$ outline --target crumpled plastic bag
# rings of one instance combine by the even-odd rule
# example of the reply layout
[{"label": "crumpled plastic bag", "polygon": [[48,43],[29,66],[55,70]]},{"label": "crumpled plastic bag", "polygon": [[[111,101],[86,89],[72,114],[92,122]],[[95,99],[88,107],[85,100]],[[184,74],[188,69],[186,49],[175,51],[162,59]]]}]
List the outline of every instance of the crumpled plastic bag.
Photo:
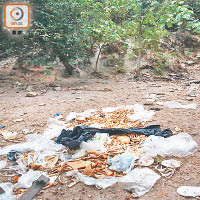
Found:
[{"label": "crumpled plastic bag", "polygon": [[183,105],[178,102],[174,101],[169,101],[165,102],[157,102],[158,105],[163,105],[169,108],[185,109],[196,109],[197,108],[197,104],[194,103],[192,104]]},{"label": "crumpled plastic bag", "polygon": [[46,177],[46,173],[41,171],[36,171],[30,170],[25,174],[24,174],[19,178],[18,183],[17,182],[14,186],[14,188],[29,188],[31,187],[33,182],[38,179],[41,175],[45,175]]},{"label": "crumpled plastic bag", "polygon": [[143,195],[148,192],[161,177],[162,176],[160,176],[152,170],[146,167],[144,168],[136,168],[130,172],[125,176],[121,178],[120,178],[119,182],[122,187],[124,188],[132,191],[133,188],[134,192],[132,194],[133,197],[139,197]]},{"label": "crumpled plastic bag", "polygon": [[102,153],[107,151],[107,150],[102,142],[90,140],[91,141],[86,142],[82,142],[80,148],[86,151],[94,151],[98,153]]},{"label": "crumpled plastic bag", "polygon": [[197,151],[198,147],[198,145],[191,136],[187,133],[179,133],[179,134],[171,136],[167,138],[156,136],[153,135],[148,137],[144,142],[141,149],[139,150],[149,156],[153,156],[152,157],[159,155],[164,156],[180,156],[178,157],[186,156],[192,154]]},{"label": "crumpled plastic bag", "polygon": [[133,104],[135,105],[130,105],[114,107],[110,107],[102,108],[102,112],[107,113],[116,111],[120,109],[134,110],[134,114],[133,115],[129,115],[128,118],[133,121],[138,121],[136,120],[145,121],[150,121],[155,113],[154,111],[148,111],[144,110],[144,109],[143,105],[139,104]]},{"label": "crumpled plastic bag", "polygon": [[49,150],[50,151],[35,151],[33,155],[32,154],[28,154],[28,165],[32,164],[33,163],[37,165],[40,165],[46,168],[53,168],[57,162],[59,157],[59,155],[54,152],[53,152]]},{"label": "crumpled plastic bag", "polygon": [[96,110],[94,109],[89,109],[81,113],[72,112],[67,115],[66,117],[66,121],[68,121],[68,122],[78,117],[84,118],[92,116],[96,113]]},{"label": "crumpled plastic bag", "polygon": [[47,130],[46,128],[43,135],[44,136],[48,139],[50,140],[51,139],[58,136],[60,132],[61,132],[63,128],[66,128],[66,124],[62,121],[57,120],[59,119],[54,118],[50,118],[48,121],[47,125],[48,124]]},{"label": "crumpled plastic bag", "polygon": [[0,148],[0,155],[8,154],[11,150],[13,150],[21,152],[25,152],[29,150],[38,151],[43,150],[47,150],[51,149],[51,151],[55,151],[56,152],[64,148],[65,147],[56,143],[52,140],[49,139],[45,136],[38,134],[30,134],[26,136],[26,142],[17,144],[10,145],[2,148]]},{"label": "crumpled plastic bag", "polygon": [[85,175],[80,173],[76,170],[70,171],[66,173],[67,176],[71,176],[76,178],[80,180],[82,182],[87,185],[95,185],[95,186],[100,188],[105,189],[117,183],[119,183],[120,186],[125,189],[130,189],[128,190],[134,189],[135,193],[132,193],[133,197],[139,197],[143,195],[149,191],[157,181],[161,177],[152,170],[148,168],[135,168],[135,169],[129,172],[126,176],[117,178],[118,177],[110,177],[98,179],[91,177]]},{"label": "crumpled plastic bag", "polygon": [[7,163],[7,160],[1,160],[0,163],[0,170],[6,167]]},{"label": "crumpled plastic bag", "polygon": [[14,200],[15,198],[13,194],[13,189],[14,185],[11,183],[7,182],[5,183],[1,183],[0,186],[5,192],[6,193],[0,194],[0,200]]},{"label": "crumpled plastic bag", "polygon": [[143,106],[139,104],[136,104],[133,106],[134,114],[130,115],[128,115],[128,118],[133,121],[138,121],[136,120],[145,121],[150,121],[155,114],[155,112],[153,111],[148,111],[144,110],[144,107]]},{"label": "crumpled plastic bag", "polygon": [[82,182],[87,185],[95,185],[97,187],[101,187],[99,188],[105,189],[115,184],[116,182],[117,184],[118,178],[114,177],[110,177],[106,178],[98,179],[91,177],[85,175],[80,173],[76,170],[72,170],[74,171],[70,171],[65,174],[68,176],[72,176],[78,179]]},{"label": "crumpled plastic bag", "polygon": [[132,165],[132,164],[135,160],[139,158],[138,156],[133,154],[132,152],[128,151],[126,151],[126,152],[120,155],[116,156],[112,158],[109,158],[107,162],[107,163],[112,166],[110,166],[109,169],[121,172],[126,172],[130,171],[133,166]]}]

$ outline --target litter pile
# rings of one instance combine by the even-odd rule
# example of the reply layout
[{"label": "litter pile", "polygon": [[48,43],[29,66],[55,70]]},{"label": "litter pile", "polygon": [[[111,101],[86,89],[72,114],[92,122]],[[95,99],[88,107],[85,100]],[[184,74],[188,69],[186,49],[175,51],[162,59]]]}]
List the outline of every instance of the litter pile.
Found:
[{"label": "litter pile", "polygon": [[[137,104],[135,105],[106,108],[98,111],[93,109],[78,113],[72,112],[64,119],[61,114],[57,114],[49,120],[47,128],[43,135],[37,134],[30,134],[26,136],[26,142],[19,144],[11,145],[0,149],[0,155],[8,154],[8,159],[13,162],[2,161],[2,167],[0,167],[1,172],[13,171],[13,184],[9,183],[0,184],[0,189],[8,191],[0,194],[1,200],[10,196],[14,199],[13,191],[15,196],[19,196],[25,191],[21,189],[32,188],[41,177],[42,176],[48,177],[48,185],[44,184],[40,189],[46,189],[59,183],[71,187],[75,184],[81,181],[88,185],[95,185],[104,189],[114,184],[119,184],[124,188],[130,191],[135,198],[141,196],[150,190],[156,182],[162,176],[170,178],[181,165],[179,161],[172,159],[164,160],[164,156],[186,156],[192,154],[198,149],[198,145],[188,133],[180,133],[174,136],[169,128],[162,131],[159,125],[146,126],[146,121],[151,120],[154,114],[154,111],[145,111],[142,105]],[[68,183],[70,178],[71,182]]]}]

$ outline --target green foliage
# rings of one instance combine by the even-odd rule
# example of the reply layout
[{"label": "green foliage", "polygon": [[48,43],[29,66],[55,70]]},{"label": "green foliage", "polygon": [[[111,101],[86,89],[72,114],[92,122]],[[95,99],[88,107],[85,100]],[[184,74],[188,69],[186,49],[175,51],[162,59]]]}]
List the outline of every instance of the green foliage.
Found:
[{"label": "green foliage", "polygon": [[197,34],[200,33],[200,0],[109,0],[56,0],[30,0],[33,15],[32,26],[30,31],[21,39],[8,37],[6,33],[0,30],[0,58],[6,56],[18,56],[18,64],[23,65],[24,61],[27,65],[34,64],[46,65],[54,62],[58,57],[65,67],[68,74],[72,74],[74,66],[85,65],[89,61],[89,57],[94,47],[98,47],[99,51],[98,60],[102,49],[106,45],[114,44],[118,42],[122,44],[125,52],[128,47],[123,43],[129,39],[134,42],[134,51],[130,56],[138,58],[138,68],[141,64],[141,60],[146,48],[156,51],[160,51],[160,40],[168,34],[166,27],[170,28],[174,26],[184,31],[190,31]]},{"label": "green foliage", "polygon": [[[57,56],[66,68],[67,72],[71,75],[73,70],[72,65],[77,65],[84,62],[88,58],[87,53],[87,40],[85,32],[87,31],[85,26],[82,26],[86,23],[87,19],[82,17],[82,12],[87,5],[87,1],[78,0],[70,1],[61,0],[57,1],[49,0],[31,0],[31,2],[33,13],[33,21],[31,29],[25,37],[20,40],[18,39],[6,37],[2,38],[2,39],[5,44],[13,54],[19,55],[19,63],[22,64],[25,60],[27,64],[28,62],[44,64],[54,61]],[[6,49],[5,45],[3,49]],[[8,40],[10,42],[5,42]]]},{"label": "green foliage", "polygon": [[193,7],[190,6],[186,3],[189,1],[185,0],[187,1],[178,0],[180,1],[171,1],[167,8],[169,10],[170,14],[169,13],[167,20],[166,18],[167,25],[169,28],[173,26],[175,24],[183,31],[191,31],[196,33],[200,33],[200,22],[196,15],[195,14]]}]

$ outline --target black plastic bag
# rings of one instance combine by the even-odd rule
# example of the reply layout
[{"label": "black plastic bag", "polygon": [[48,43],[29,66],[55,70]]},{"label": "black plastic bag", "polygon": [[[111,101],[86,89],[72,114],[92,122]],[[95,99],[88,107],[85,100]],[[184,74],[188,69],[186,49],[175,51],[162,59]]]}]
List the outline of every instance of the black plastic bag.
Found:
[{"label": "black plastic bag", "polygon": [[160,125],[152,125],[144,128],[140,128],[132,127],[127,129],[115,128],[100,129],[86,126],[77,126],[72,130],[67,130],[63,129],[58,137],[56,142],[59,144],[63,144],[71,149],[75,149],[80,148],[80,144],[84,141],[85,142],[93,138],[93,136],[97,133],[108,133],[110,136],[115,135],[124,135],[133,133],[137,133],[142,134],[146,136],[154,135],[157,136],[168,137],[172,135],[172,131],[170,129],[166,129],[163,131],[161,131]]}]

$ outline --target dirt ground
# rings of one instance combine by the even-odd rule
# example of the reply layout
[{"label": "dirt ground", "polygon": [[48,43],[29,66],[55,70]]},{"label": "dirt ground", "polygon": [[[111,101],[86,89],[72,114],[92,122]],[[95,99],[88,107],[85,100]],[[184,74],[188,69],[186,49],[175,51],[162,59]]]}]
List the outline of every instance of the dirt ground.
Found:
[{"label": "dirt ground", "polygon": [[[184,104],[196,103],[198,108],[193,110],[177,109],[170,109],[153,103],[152,105],[144,105],[147,110],[154,108],[160,108],[161,110],[157,112],[152,121],[146,123],[147,125],[160,124],[162,128],[170,128],[174,131],[182,132],[187,132],[192,135],[196,141],[200,146],[200,125],[199,121],[200,117],[200,84],[190,83],[195,80],[200,80],[200,68],[196,64],[196,67],[191,67],[189,71],[191,76],[185,80],[168,82],[164,81],[138,81],[123,79],[117,82],[114,80],[90,79],[81,79],[69,78],[58,83],[60,87],[46,87],[45,84],[38,80],[37,82],[28,84],[24,82],[22,84],[6,79],[0,81],[0,125],[6,126],[6,130],[18,132],[23,137],[22,129],[28,129],[34,132],[42,133],[47,126],[48,119],[55,113],[61,113],[65,116],[72,111],[80,112],[92,108],[99,109],[103,107],[125,105],[133,104],[137,103],[142,104],[148,103],[146,95],[157,94],[157,101],[178,101]],[[200,150],[193,155],[183,158],[178,158],[182,163],[181,167],[172,178],[168,179],[162,178],[157,182],[150,192],[138,199],[145,200],[149,199],[154,200],[181,200],[185,198],[178,195],[176,191],[179,186],[187,185],[190,186],[200,186]],[[86,186],[81,182],[70,188],[64,185],[58,185],[43,191],[34,199],[51,200],[63,199],[78,200],[94,199],[97,200],[111,200],[115,199],[124,200],[129,199],[129,194],[117,185],[111,187],[105,190],[100,190],[92,186]],[[39,94],[35,97],[26,97],[27,90],[33,90]],[[8,145],[0,134],[0,147]],[[0,181],[6,181],[10,179],[0,176]],[[15,122],[15,120],[21,118],[24,120],[20,122]]]}]

